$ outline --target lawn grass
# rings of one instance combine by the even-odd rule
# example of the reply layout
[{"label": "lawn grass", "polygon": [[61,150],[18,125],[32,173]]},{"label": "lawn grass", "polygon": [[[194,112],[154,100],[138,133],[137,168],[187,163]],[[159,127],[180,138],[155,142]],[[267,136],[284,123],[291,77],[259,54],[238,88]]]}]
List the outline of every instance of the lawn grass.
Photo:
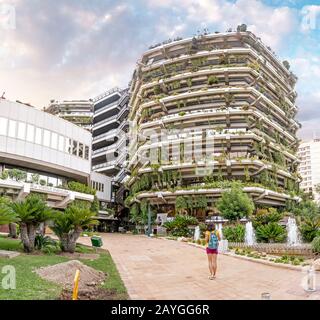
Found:
[{"label": "lawn grass", "polygon": [[[33,254],[27,254],[21,253],[20,256],[10,259],[4,258],[0,258],[0,300],[46,300],[59,299],[62,290],[62,286],[58,284],[44,280],[37,275],[33,270],[42,267],[52,265],[70,260],[69,258],[54,254],[48,255],[39,253]],[[103,250],[99,250],[97,254],[101,255],[98,259],[90,261],[90,260],[81,259],[81,262],[93,268],[107,273],[107,277],[102,287],[115,293],[117,299],[127,299],[128,297],[126,289],[122,281],[115,265],[109,253]],[[6,275],[1,273],[2,267],[7,265],[11,265],[15,267],[16,273],[16,289],[11,289],[7,290],[2,288],[1,284],[2,278]],[[22,251],[22,247],[20,240],[16,240],[8,238],[0,237],[0,250],[11,250]],[[95,251],[92,248],[81,245],[77,245],[77,251],[83,253],[91,253]]]},{"label": "lawn grass", "polygon": [[116,298],[120,300],[124,299],[128,299],[127,291],[117,269],[114,263],[110,254],[105,251],[99,250],[100,258],[92,261],[88,260],[80,260],[85,264],[97,270],[103,271],[103,272],[107,273],[107,278],[102,287],[109,290],[114,290],[117,296]]},{"label": "lawn grass", "polygon": [[17,251],[21,251],[23,250],[23,246],[22,245],[21,240],[15,239],[9,239],[5,236],[0,235],[0,250]]}]

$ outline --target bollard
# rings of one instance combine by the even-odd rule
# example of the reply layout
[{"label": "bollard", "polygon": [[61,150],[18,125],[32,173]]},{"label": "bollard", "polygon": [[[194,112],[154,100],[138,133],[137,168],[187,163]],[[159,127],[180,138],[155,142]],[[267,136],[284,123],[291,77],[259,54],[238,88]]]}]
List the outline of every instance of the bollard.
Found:
[{"label": "bollard", "polygon": [[272,294],[265,292],[261,294],[261,299],[264,300],[271,300],[271,295]]},{"label": "bollard", "polygon": [[78,300],[78,294],[79,284],[80,276],[80,272],[78,269],[75,274],[74,281],[74,285],[73,289],[72,300]]},{"label": "bollard", "polygon": [[307,290],[305,291],[312,292],[316,291],[316,281],[315,272],[313,266],[312,266],[308,269],[307,280]]}]

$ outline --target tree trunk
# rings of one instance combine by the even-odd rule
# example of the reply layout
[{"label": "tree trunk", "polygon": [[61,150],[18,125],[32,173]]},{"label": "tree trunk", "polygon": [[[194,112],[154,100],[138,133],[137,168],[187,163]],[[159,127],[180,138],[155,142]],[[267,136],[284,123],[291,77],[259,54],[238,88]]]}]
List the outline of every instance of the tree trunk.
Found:
[{"label": "tree trunk", "polygon": [[29,244],[29,248],[30,252],[34,251],[35,240],[36,232],[36,226],[33,224],[28,224],[28,232]]},{"label": "tree trunk", "polygon": [[9,223],[9,237],[13,238],[17,238],[17,225],[14,223]]},{"label": "tree trunk", "polygon": [[35,225],[31,224],[21,223],[20,226],[20,230],[21,238],[25,252],[29,253],[34,251],[35,233],[36,228]]},{"label": "tree trunk", "polygon": [[20,226],[20,230],[21,240],[23,244],[24,250],[26,252],[30,252],[29,249],[29,241],[28,236],[27,225],[25,223],[21,223]]},{"label": "tree trunk", "polygon": [[65,252],[74,253],[76,248],[76,243],[80,235],[82,230],[80,229],[76,229],[76,230],[70,233],[66,234],[63,234],[60,238],[59,236],[62,251]]}]

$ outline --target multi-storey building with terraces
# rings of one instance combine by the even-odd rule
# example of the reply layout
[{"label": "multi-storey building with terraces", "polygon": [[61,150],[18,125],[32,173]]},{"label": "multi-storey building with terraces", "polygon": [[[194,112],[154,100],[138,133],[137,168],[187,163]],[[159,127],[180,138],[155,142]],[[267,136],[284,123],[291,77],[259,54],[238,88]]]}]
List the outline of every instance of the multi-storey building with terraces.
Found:
[{"label": "multi-storey building with terraces", "polygon": [[91,131],[92,124],[93,110],[93,106],[92,101],[88,100],[64,100],[62,101],[52,100],[49,105],[45,111],[52,114],[56,115],[88,130]]},{"label": "multi-storey building with terraces", "polygon": [[297,108],[295,104],[296,94],[294,87],[297,79],[275,55],[260,39],[250,32],[229,32],[204,35],[163,44],[146,51],[138,62],[130,87],[129,118],[131,122],[129,151],[130,155],[129,168],[132,175],[128,182],[131,192],[128,203],[140,203],[145,200],[158,207],[158,212],[174,212],[177,196],[192,199],[193,203],[204,202],[213,207],[215,202],[224,190],[229,187],[232,180],[238,180],[245,192],[249,194],[257,205],[284,206],[289,199],[297,199],[298,181],[297,167],[299,162],[296,155],[298,143],[296,133],[300,125],[295,119]]},{"label": "multi-storey building with terraces", "polygon": [[129,126],[128,121],[128,105],[129,97],[127,89],[121,89],[116,87],[100,95],[93,99],[94,111],[92,133],[92,170],[99,173],[106,175],[112,178],[113,184],[113,201],[115,201],[117,191],[123,181],[127,176],[127,171],[124,166],[127,160],[128,130]]}]

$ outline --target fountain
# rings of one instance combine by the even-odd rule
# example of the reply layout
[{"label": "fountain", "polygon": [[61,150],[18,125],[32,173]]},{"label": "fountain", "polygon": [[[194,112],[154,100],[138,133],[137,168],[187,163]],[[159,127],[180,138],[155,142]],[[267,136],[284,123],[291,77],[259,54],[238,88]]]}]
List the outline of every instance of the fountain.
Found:
[{"label": "fountain", "polygon": [[290,246],[297,246],[301,244],[300,236],[297,224],[296,223],[296,219],[289,216],[288,221],[286,226],[287,230],[287,244]]},{"label": "fountain", "polygon": [[200,239],[200,227],[198,226],[195,227],[194,236],[194,240],[196,241]]},{"label": "fountain", "polygon": [[251,246],[255,244],[256,244],[256,240],[255,233],[253,228],[252,223],[251,221],[248,221],[245,226],[245,241],[246,245],[250,245]]},{"label": "fountain", "polygon": [[217,225],[216,223],[216,228],[218,231],[220,235],[222,241],[223,237],[222,224],[223,223],[218,223]]}]

